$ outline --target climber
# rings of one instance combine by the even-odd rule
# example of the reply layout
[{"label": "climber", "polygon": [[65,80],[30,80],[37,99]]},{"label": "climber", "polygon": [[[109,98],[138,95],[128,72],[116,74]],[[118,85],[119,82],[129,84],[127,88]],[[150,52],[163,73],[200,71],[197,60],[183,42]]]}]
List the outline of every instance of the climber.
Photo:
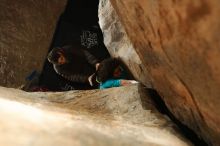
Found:
[{"label": "climber", "polygon": [[133,80],[127,80],[126,77],[127,76],[125,71],[120,63],[120,62],[118,59],[114,58],[109,58],[104,60],[98,65],[98,66],[97,70],[94,76],[96,76],[96,82],[100,83],[99,84],[99,89],[102,89],[114,87],[124,86],[136,83],[138,83],[137,81]]},{"label": "climber", "polygon": [[66,46],[53,48],[49,53],[47,57],[48,61],[53,64],[54,69],[56,73],[60,75],[64,78],[68,80],[73,82],[89,84],[93,87],[91,80],[91,76],[96,70],[99,64],[97,59],[85,49],[79,49],[80,47],[76,44],[73,46]]}]

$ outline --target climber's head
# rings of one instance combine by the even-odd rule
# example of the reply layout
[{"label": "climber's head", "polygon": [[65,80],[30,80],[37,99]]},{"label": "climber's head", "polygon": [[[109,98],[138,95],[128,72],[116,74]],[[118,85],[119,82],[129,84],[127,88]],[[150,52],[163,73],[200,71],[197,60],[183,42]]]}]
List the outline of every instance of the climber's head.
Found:
[{"label": "climber's head", "polygon": [[122,71],[120,65],[120,61],[118,59],[114,58],[110,58],[103,60],[100,64],[98,68],[96,73],[97,79],[99,82],[103,82],[107,80],[107,79],[114,78],[119,78],[121,75]]},{"label": "climber's head", "polygon": [[56,47],[57,48],[53,48],[49,53],[47,57],[48,61],[53,64],[60,65],[67,63],[67,60],[65,56],[64,50],[62,48]]}]

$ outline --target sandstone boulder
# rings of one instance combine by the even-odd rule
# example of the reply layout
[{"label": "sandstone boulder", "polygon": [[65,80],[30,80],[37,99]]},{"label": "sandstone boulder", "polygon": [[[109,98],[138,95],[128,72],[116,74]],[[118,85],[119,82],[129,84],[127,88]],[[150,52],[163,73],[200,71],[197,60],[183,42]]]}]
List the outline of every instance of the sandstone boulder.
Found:
[{"label": "sandstone boulder", "polygon": [[[137,53],[142,63],[142,73],[146,75],[152,85],[159,93],[172,113],[182,122],[192,129],[210,145],[220,146],[220,107],[220,101],[219,97],[220,93],[220,45],[219,41],[220,25],[219,17],[220,9],[220,1],[216,0],[211,1],[205,0],[190,1],[190,0],[179,1],[171,0],[164,1],[154,0],[118,0],[110,0],[114,10],[108,10],[112,8],[105,7],[109,0],[104,0],[100,3],[100,7],[107,10],[101,10],[101,13],[107,11],[115,11],[130,41],[123,44],[132,44],[134,49]],[[109,40],[109,35],[113,35],[115,39],[119,33],[106,33],[105,39]],[[115,22],[106,22],[110,24],[104,24],[101,20],[101,26],[114,26]],[[107,27],[103,27],[103,32],[112,32]],[[137,76],[140,81],[146,85],[148,81],[141,79]],[[114,49],[115,43],[107,48]],[[130,66],[130,70],[136,71],[135,67]],[[136,56],[131,55],[131,62]],[[103,19],[112,19],[113,15],[108,18]],[[118,30],[122,30],[120,27]]]},{"label": "sandstone boulder", "polygon": [[50,92],[35,92],[29,93],[14,89],[5,88],[1,87],[0,90],[0,134],[0,145],[15,146],[19,145],[26,146],[58,146],[62,145],[69,146],[120,146],[124,145],[129,146],[144,146],[148,145],[155,146],[191,146],[190,142],[189,142],[180,135],[177,129],[168,118],[158,113],[155,109],[153,103],[146,92],[144,88],[138,85],[124,87],[107,89],[108,90],[96,90],[80,91],[58,92],[54,93]]},{"label": "sandstone boulder", "polygon": [[66,0],[62,1],[58,0],[52,0],[48,1],[42,0],[31,0],[27,1],[17,0],[2,0],[0,6],[0,15],[1,19],[0,24],[0,35],[1,33],[0,42],[0,85],[10,87],[17,87],[24,83],[25,79],[31,72],[35,70],[40,71],[44,62],[45,57],[50,45],[55,29],[56,23],[61,13],[65,9]]},{"label": "sandstone boulder", "polygon": [[118,16],[112,6],[109,0],[100,0],[99,9],[99,23],[103,33],[105,45],[112,57],[120,58],[135,78],[143,82],[149,87],[151,87],[150,80],[149,76],[147,71],[143,69],[145,67],[144,66],[128,37],[124,29],[124,28],[119,20]]}]

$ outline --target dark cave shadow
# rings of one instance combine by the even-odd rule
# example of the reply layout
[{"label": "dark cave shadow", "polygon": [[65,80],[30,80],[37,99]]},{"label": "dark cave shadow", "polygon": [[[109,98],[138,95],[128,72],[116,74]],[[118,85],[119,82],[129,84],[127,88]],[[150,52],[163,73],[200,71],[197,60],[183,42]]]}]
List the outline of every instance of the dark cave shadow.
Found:
[{"label": "dark cave shadow", "polygon": [[[64,12],[60,16],[58,21],[56,27],[51,44],[48,50],[48,52],[55,47],[59,47],[76,43],[80,43],[82,46],[82,36],[85,32],[90,33],[97,36],[97,45],[88,48],[88,51],[96,57],[97,59],[102,60],[110,56],[103,42],[103,35],[98,23],[98,8],[99,0],[68,0]],[[43,68],[39,78],[39,86],[47,89],[50,91],[57,91],[80,90],[84,90],[93,89],[95,88],[88,85],[77,83],[72,82],[65,79],[60,76],[55,72],[51,63],[45,58],[45,60]],[[81,47],[77,49],[82,49]]]},{"label": "dark cave shadow", "polygon": [[[150,97],[153,102],[153,103],[156,108],[160,113],[165,115],[169,117],[177,126],[178,127],[178,131],[183,134],[183,136],[187,138],[189,140],[196,146],[208,146],[208,144],[202,139],[191,129],[176,118],[167,107],[165,103],[162,98],[155,89],[142,87],[144,91],[143,92],[149,97]],[[148,107],[148,101],[145,99],[143,97],[147,97],[145,96],[140,96],[143,98],[141,98],[142,107],[146,110]]]}]

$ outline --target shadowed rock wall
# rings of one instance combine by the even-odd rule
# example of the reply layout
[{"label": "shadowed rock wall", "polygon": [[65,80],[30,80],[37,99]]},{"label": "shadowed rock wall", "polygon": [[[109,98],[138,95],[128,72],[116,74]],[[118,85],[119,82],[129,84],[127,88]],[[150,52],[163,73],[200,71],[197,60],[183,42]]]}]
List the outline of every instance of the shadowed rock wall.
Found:
[{"label": "shadowed rock wall", "polygon": [[[155,0],[110,0],[127,34],[129,39],[144,66],[143,71],[148,76],[153,87],[157,89],[163,99],[170,110],[178,119],[191,128],[201,137],[207,141],[211,145],[220,146],[220,107],[220,57],[220,26],[219,16],[220,10],[220,2],[217,0],[210,1],[206,0],[198,0],[194,1],[186,0],[182,1],[170,0],[163,1]],[[139,80],[146,85],[147,81],[142,80],[138,77]],[[131,67],[130,70],[137,70]],[[102,4],[106,4],[105,0]]]},{"label": "shadowed rock wall", "polygon": [[0,48],[0,85],[10,87],[17,87],[21,85],[24,81],[26,76],[34,70],[41,70],[47,51],[50,45],[57,21],[66,4],[66,0],[62,1],[58,0],[28,0],[24,1],[20,0],[1,0],[0,9]]}]

